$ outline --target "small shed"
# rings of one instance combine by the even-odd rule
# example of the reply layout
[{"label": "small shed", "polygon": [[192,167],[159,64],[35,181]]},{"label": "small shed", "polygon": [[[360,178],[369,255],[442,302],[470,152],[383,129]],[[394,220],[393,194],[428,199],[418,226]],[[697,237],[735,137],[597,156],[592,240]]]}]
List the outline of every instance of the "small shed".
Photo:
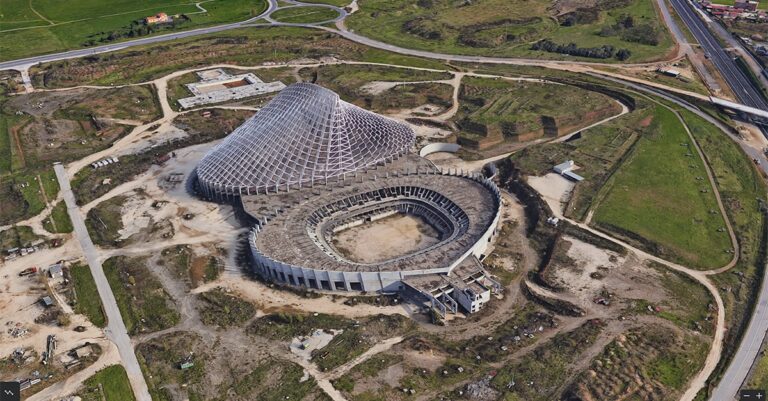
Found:
[{"label": "small shed", "polygon": [[47,308],[53,306],[54,304],[54,300],[49,296],[45,296],[40,299],[40,301],[41,305]]},{"label": "small shed", "polygon": [[61,262],[53,265],[49,266],[48,271],[50,278],[54,279],[63,277],[63,270]]}]

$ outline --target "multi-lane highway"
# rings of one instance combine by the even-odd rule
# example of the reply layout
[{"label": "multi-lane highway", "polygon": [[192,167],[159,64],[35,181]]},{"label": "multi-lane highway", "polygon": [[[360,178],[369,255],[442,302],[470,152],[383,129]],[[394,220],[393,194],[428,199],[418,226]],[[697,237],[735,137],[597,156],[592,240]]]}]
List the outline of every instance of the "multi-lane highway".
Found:
[{"label": "multi-lane highway", "polygon": [[763,110],[768,110],[768,103],[754,86],[752,82],[739,67],[733,59],[723,48],[711,31],[693,8],[686,0],[669,0],[678,14],[701,46],[703,51],[716,67],[734,93],[740,103]]}]

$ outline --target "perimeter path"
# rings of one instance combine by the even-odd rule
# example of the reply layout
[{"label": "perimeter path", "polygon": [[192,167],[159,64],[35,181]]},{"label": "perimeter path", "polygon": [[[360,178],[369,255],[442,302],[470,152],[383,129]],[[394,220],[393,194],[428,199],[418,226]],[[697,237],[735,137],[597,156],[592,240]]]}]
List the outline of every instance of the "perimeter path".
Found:
[{"label": "perimeter path", "polygon": [[[744,333],[737,350],[726,370],[710,397],[710,401],[731,401],[736,399],[738,392],[748,375],[749,371],[759,354],[761,345],[768,332],[768,285],[768,266],[765,266],[756,303],[748,326]],[[747,155],[759,159],[764,157],[760,152],[735,139],[728,134],[729,130],[723,123],[703,112],[691,104],[668,93],[662,92],[652,88],[612,78],[602,77],[607,80],[622,84],[639,91],[661,97],[686,109],[719,128],[724,134],[738,144]],[[697,272],[708,276],[722,272],[723,268],[712,271]],[[768,175],[768,163],[761,163],[760,168],[764,173]],[[606,236],[602,233],[597,235]]]},{"label": "perimeter path", "polygon": [[133,391],[138,401],[152,401],[147,386],[114,296],[105,275],[96,249],[89,235],[81,212],[76,203],[74,195],[71,189],[69,178],[62,164],[56,163],[54,168],[73,227],[95,282],[108,322],[105,332],[106,336],[117,346],[122,363],[126,370]]}]

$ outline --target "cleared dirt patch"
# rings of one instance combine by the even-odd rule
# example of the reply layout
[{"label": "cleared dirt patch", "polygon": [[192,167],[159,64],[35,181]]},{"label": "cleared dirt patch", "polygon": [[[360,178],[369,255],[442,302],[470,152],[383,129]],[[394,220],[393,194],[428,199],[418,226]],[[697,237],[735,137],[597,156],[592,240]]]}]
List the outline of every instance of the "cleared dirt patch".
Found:
[{"label": "cleared dirt patch", "polygon": [[438,243],[440,241],[438,232],[424,220],[417,216],[402,214],[397,214],[382,219],[345,230],[335,235],[333,240],[335,248],[343,255],[353,261],[363,263],[374,263],[409,254]]}]

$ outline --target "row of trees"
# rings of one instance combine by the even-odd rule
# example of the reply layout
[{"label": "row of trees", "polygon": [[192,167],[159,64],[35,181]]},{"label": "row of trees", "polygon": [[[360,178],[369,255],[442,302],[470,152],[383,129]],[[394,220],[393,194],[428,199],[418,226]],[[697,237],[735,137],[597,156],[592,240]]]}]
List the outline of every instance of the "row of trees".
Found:
[{"label": "row of trees", "polygon": [[548,39],[544,39],[533,44],[531,48],[533,50],[572,55],[572,56],[601,59],[606,59],[614,57],[621,61],[623,61],[631,57],[631,52],[627,49],[620,49],[617,51],[612,45],[604,45],[599,47],[583,48],[579,47],[574,43],[570,43],[566,45],[558,44]]}]

